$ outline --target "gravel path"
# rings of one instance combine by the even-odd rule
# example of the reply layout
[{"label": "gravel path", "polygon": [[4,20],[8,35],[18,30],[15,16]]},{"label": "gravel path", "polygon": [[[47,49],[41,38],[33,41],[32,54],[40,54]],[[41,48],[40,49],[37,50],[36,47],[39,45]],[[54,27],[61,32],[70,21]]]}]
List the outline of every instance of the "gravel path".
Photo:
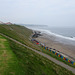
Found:
[{"label": "gravel path", "polygon": [[29,47],[13,39],[1,33],[0,34],[1,35],[17,43],[23,46],[28,48],[37,53],[47,58],[57,64],[71,71],[75,74],[75,68],[71,67],[67,65],[62,62],[61,62],[50,56],[46,54],[36,50]]}]

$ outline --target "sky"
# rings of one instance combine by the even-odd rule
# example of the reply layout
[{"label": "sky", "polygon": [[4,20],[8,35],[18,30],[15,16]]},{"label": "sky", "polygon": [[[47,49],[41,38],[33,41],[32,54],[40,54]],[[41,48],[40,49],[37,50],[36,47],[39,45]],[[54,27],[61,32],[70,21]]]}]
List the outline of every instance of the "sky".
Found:
[{"label": "sky", "polygon": [[29,24],[42,25],[57,26],[61,27],[62,26],[68,26],[72,27],[70,26],[75,26],[75,0],[0,0],[0,21],[6,22],[10,22],[9,21],[13,23],[22,24]]}]

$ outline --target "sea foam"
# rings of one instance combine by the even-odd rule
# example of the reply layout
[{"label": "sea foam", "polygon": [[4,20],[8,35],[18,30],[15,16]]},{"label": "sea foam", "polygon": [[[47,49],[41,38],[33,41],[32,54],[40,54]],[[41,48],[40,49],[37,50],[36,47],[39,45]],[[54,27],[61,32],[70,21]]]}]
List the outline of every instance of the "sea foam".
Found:
[{"label": "sea foam", "polygon": [[68,40],[75,41],[75,37],[70,38],[72,37],[68,37],[61,35],[54,33],[49,30],[37,28],[31,28],[29,29],[40,31],[43,33],[45,33],[49,35],[51,35],[57,37]]}]

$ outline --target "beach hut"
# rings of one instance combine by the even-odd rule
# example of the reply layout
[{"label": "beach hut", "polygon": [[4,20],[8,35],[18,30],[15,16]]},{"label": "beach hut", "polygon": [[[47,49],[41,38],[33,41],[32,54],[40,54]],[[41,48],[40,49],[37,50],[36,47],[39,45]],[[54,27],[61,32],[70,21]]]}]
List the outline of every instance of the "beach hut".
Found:
[{"label": "beach hut", "polygon": [[52,49],[51,52],[52,54]]},{"label": "beach hut", "polygon": [[57,53],[54,54],[57,55]]},{"label": "beach hut", "polygon": [[66,60],[67,61],[68,61],[67,57]]},{"label": "beach hut", "polygon": [[71,63],[71,60],[69,60],[69,63]]},{"label": "beach hut", "polygon": [[63,56],[61,55],[62,60],[63,58]]},{"label": "beach hut", "polygon": [[73,62],[73,65],[75,65],[75,62]]},{"label": "beach hut", "polygon": [[69,63],[72,63],[70,62],[72,61],[68,60]]},{"label": "beach hut", "polygon": [[54,51],[51,52],[54,53]]},{"label": "beach hut", "polygon": [[71,60],[71,64],[74,64],[73,60],[72,62]]},{"label": "beach hut", "polygon": [[57,55],[58,56],[59,56],[58,52]]},{"label": "beach hut", "polygon": [[67,60],[65,59],[67,58],[63,57],[64,60]]},{"label": "beach hut", "polygon": [[51,50],[50,51],[51,53]]},{"label": "beach hut", "polygon": [[46,47],[46,51],[48,48],[49,47]]},{"label": "beach hut", "polygon": [[37,46],[39,43],[40,42],[37,42]]},{"label": "beach hut", "polygon": [[55,51],[53,51],[53,54],[55,54]]},{"label": "beach hut", "polygon": [[61,55],[58,55],[58,57],[61,57]]},{"label": "beach hut", "polygon": [[45,48],[46,50],[46,47]]}]

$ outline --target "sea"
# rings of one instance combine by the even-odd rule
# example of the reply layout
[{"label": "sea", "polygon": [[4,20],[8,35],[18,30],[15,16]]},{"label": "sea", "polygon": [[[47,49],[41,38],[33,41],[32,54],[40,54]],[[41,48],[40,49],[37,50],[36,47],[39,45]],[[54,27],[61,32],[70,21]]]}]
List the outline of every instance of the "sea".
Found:
[{"label": "sea", "polygon": [[28,28],[34,30],[41,31],[41,33],[45,33],[54,37],[55,37],[55,41],[59,41],[57,42],[62,43],[69,45],[71,45],[75,46],[75,27],[52,27],[45,25],[24,25]]}]

